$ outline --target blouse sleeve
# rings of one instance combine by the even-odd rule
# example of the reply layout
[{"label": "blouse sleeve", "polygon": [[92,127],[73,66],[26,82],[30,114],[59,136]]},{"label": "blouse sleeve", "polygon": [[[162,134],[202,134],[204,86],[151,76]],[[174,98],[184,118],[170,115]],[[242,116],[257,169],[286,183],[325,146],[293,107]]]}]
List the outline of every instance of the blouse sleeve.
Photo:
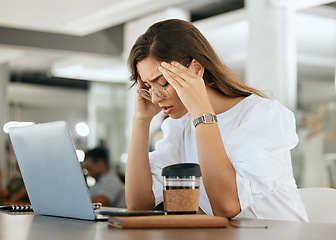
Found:
[{"label": "blouse sleeve", "polygon": [[225,147],[229,157],[236,171],[236,179],[239,198],[242,210],[250,206],[256,201],[272,193],[283,183],[292,179],[292,171],[290,151],[298,142],[295,126],[295,119],[293,113],[283,106],[277,101],[271,101],[268,103],[258,104],[250,108],[247,113],[242,113],[238,125],[231,133],[228,137]]},{"label": "blouse sleeve", "polygon": [[149,157],[151,170],[152,174],[152,190],[154,194],[155,198],[155,205],[157,205],[163,201],[163,179],[161,175],[162,171],[162,168],[169,165],[178,163],[180,162],[181,148],[181,126],[178,120],[167,118],[162,124],[161,128],[163,132],[163,138],[157,141],[154,151],[149,153]]}]

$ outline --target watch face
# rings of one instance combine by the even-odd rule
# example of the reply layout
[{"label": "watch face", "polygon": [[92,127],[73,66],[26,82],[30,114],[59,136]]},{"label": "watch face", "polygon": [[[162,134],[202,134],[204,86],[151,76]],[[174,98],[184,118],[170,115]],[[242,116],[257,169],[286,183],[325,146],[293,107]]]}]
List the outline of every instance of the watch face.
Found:
[{"label": "watch face", "polygon": [[204,117],[205,123],[210,122],[214,122],[214,118],[212,114],[204,114]]}]

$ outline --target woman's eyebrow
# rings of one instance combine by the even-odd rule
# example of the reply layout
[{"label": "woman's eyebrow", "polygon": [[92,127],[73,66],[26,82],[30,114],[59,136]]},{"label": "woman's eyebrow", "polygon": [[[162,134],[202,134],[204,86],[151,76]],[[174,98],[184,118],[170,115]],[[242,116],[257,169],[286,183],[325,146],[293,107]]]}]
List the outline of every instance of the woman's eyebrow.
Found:
[{"label": "woman's eyebrow", "polygon": [[[163,74],[160,75],[151,80],[148,81],[150,82],[154,82],[160,79],[163,75]],[[140,81],[143,83],[147,83],[145,82],[144,82],[140,77]]]},{"label": "woman's eyebrow", "polygon": [[151,80],[148,81],[150,82],[155,82],[156,81],[164,75],[162,74],[158,76]]}]

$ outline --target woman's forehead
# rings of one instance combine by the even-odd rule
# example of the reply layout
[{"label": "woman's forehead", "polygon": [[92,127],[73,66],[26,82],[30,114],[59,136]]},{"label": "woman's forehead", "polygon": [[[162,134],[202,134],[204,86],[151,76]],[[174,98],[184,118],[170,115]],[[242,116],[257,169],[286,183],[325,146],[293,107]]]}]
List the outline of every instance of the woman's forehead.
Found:
[{"label": "woman's forehead", "polygon": [[154,82],[160,78],[161,76],[162,78],[162,74],[158,69],[159,65],[160,67],[161,62],[152,58],[147,58],[137,63],[137,71],[140,76],[141,80],[144,82]]}]

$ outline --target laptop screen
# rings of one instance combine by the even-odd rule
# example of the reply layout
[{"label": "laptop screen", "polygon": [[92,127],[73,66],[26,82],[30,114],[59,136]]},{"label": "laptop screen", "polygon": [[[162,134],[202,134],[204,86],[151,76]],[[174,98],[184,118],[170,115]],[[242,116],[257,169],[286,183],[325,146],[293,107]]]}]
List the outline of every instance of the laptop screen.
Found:
[{"label": "laptop screen", "polygon": [[44,123],[24,127],[10,128],[9,134],[18,163],[28,194],[30,201],[35,213],[39,214],[91,220],[95,220],[95,216],[91,201],[80,164],[77,157],[73,141],[67,124],[63,121]]}]

